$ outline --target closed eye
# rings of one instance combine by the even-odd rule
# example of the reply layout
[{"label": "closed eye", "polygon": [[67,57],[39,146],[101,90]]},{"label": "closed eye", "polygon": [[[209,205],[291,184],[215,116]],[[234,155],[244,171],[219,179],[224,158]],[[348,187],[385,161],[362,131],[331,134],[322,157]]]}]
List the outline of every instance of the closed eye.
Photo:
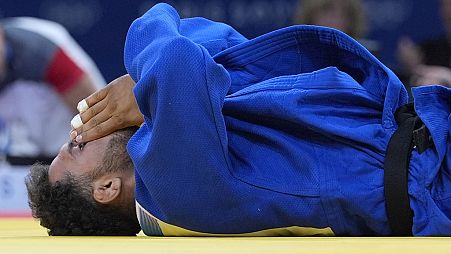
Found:
[{"label": "closed eye", "polygon": [[84,148],[86,144],[87,143],[82,143],[78,145],[79,150],[82,151]]},{"label": "closed eye", "polygon": [[67,148],[69,153],[72,155],[73,155],[73,151],[72,151],[75,147],[79,149],[79,151],[83,151],[84,147],[85,147],[86,143],[84,143],[78,144],[71,141],[68,144]]}]

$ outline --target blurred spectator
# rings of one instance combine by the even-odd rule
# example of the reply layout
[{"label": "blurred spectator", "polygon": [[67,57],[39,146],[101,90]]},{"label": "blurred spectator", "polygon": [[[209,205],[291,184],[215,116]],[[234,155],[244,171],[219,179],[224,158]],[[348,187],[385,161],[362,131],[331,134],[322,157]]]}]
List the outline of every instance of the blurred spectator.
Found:
[{"label": "blurred spectator", "polygon": [[401,67],[401,71],[404,76],[408,77],[409,81],[413,86],[439,84],[451,87],[451,4],[451,0],[440,0],[440,12],[446,33],[444,36],[424,42],[417,46],[409,37],[403,37],[398,44],[398,56]]},{"label": "blurred spectator", "polygon": [[0,23],[0,154],[13,164],[24,164],[33,163],[33,158],[50,158],[57,154],[59,145],[67,140],[70,129],[70,120],[76,110],[77,103],[105,84],[104,80],[97,68],[87,54],[83,51],[62,26],[53,22],[27,17],[4,19]]},{"label": "blurred spectator", "polygon": [[299,24],[316,25],[330,27],[340,30],[344,32],[357,40],[373,53],[377,55],[379,48],[378,44],[374,41],[363,39],[367,30],[367,20],[364,7],[361,0],[300,0],[294,17],[294,23]]},{"label": "blurred spectator", "polygon": [[295,16],[295,23],[302,24],[325,26],[335,28],[342,31],[355,38],[361,38],[364,34],[366,30],[366,20],[361,1],[357,0],[300,0],[298,6]]}]

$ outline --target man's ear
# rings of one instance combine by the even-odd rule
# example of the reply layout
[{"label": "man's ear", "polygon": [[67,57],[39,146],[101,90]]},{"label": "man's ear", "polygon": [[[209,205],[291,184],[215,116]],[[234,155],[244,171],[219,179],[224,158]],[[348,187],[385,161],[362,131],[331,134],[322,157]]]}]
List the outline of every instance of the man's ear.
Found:
[{"label": "man's ear", "polygon": [[102,204],[108,204],[115,200],[119,195],[121,191],[121,187],[122,183],[121,179],[117,177],[108,177],[104,178],[101,178],[94,181],[93,186],[94,184],[93,199]]}]

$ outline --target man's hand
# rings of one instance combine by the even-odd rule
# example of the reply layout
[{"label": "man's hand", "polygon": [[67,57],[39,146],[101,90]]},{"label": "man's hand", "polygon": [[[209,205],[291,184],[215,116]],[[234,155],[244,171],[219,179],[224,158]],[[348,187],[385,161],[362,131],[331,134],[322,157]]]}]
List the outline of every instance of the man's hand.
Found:
[{"label": "man's hand", "polygon": [[144,120],[140,112],[133,93],[133,89],[135,84],[129,75],[124,75],[111,82],[107,86],[91,95],[85,99],[88,109],[81,108],[80,117],[82,122],[81,126],[74,126],[70,134],[70,138],[77,143],[83,143],[103,137],[117,130],[132,126],[138,126],[142,124]]}]

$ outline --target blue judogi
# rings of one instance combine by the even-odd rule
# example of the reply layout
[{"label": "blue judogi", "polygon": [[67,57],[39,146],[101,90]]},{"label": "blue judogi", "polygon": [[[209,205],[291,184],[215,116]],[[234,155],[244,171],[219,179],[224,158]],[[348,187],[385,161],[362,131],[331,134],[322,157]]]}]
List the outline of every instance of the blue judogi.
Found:
[{"label": "blue judogi", "polygon": [[[137,213],[144,232],[149,235],[384,235],[390,234],[386,213],[383,181],[385,152],[389,141],[397,126],[394,116],[396,109],[408,102],[407,93],[398,78],[357,42],[337,30],[311,26],[294,26],[272,32],[249,41],[229,26],[199,18],[181,19],[173,8],[165,4],[158,4],[133,23],[128,33],[125,48],[125,64],[128,72],[137,83],[134,92],[145,122],[129,142],[128,149],[135,166]],[[417,88],[414,92],[415,109],[431,133],[435,146],[420,154],[415,149],[412,155],[408,180],[411,207],[414,213],[413,235],[451,235],[450,118],[451,90],[438,86]]]}]

